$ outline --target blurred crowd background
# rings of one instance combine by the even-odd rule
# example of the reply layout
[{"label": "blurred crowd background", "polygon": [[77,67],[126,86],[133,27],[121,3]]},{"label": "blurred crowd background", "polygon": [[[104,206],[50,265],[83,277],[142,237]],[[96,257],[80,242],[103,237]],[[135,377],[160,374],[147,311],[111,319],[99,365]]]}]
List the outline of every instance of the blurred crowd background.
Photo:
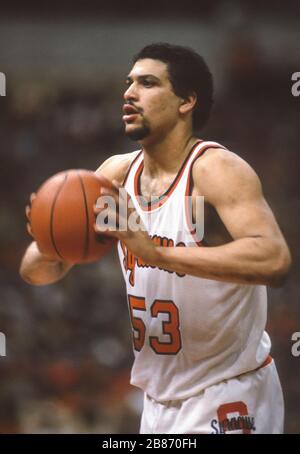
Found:
[{"label": "blurred crowd background", "polygon": [[0,359],[0,433],[137,433],[142,405],[141,393],[128,384],[133,356],[125,290],[115,251],[97,264],[75,267],[65,279],[57,284],[43,287],[32,287],[23,282],[17,274],[20,260],[30,239],[26,232],[24,211],[29,195],[47,178],[58,171],[70,168],[96,169],[107,156],[134,150],[137,146],[124,137],[121,120],[122,93],[133,55],[149,42],[162,41],[191,46],[205,57],[215,77],[216,88],[214,109],[209,123],[200,137],[218,141],[243,157],[255,168],[263,183],[265,195],[279,221],[293,254],[294,264],[290,279],[282,289],[269,289],[269,316],[268,329],[273,341],[272,354],[277,362],[286,401],[286,433],[300,433],[300,359],[291,355],[291,334],[300,330],[299,284],[300,280],[299,231],[299,153],[300,99],[291,95],[291,75],[300,70],[300,2],[258,1],[219,1],[150,2],[90,2],[84,6],[61,0],[59,9],[49,6],[42,10],[38,2],[30,1],[16,9],[11,5],[3,5],[0,20],[0,69],[7,77],[7,96],[0,98],[0,182],[1,198],[0,221],[0,331],[6,335],[7,356]]}]

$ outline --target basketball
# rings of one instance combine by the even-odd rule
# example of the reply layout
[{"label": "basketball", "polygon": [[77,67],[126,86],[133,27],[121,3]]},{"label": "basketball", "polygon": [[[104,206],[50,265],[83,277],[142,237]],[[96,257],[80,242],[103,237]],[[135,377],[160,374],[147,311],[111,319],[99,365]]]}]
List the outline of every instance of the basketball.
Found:
[{"label": "basketball", "polygon": [[117,241],[113,238],[103,235],[96,234],[93,227],[95,220],[93,207],[100,195],[100,187],[111,187],[110,181],[103,176],[96,175],[93,171],[75,169],[61,172],[48,179],[38,190],[31,206],[31,230],[39,248],[42,253],[60,260],[67,261],[71,263],[87,263],[97,261],[109,251]]}]

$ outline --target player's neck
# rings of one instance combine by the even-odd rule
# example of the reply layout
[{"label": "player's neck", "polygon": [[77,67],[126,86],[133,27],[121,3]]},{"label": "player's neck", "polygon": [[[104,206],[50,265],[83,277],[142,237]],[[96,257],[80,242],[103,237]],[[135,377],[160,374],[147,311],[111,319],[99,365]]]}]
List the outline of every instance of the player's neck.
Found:
[{"label": "player's neck", "polygon": [[144,160],[144,167],[143,174],[153,177],[158,177],[163,173],[168,173],[177,172],[181,165],[193,146],[198,140],[192,133],[188,134],[185,134],[180,137],[173,135],[168,135],[162,142],[143,144]]}]

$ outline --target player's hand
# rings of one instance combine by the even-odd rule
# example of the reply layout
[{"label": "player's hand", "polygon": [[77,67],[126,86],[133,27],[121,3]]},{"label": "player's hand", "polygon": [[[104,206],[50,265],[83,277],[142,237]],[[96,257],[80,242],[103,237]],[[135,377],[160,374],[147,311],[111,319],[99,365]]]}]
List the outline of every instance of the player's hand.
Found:
[{"label": "player's hand", "polygon": [[34,193],[33,192],[30,196],[30,204],[28,205],[26,205],[25,210],[26,217],[28,222],[27,221],[26,227],[29,234],[34,238],[34,237],[31,226],[31,206],[33,201],[36,197],[36,194]]},{"label": "player's hand", "polygon": [[[96,222],[94,226],[96,233],[108,235],[116,238],[125,243],[129,250],[135,255],[150,264],[156,264],[158,257],[157,247],[152,241],[140,217],[135,209],[131,198],[123,186],[119,184],[116,180],[112,180],[112,188],[102,188],[100,197],[97,201],[104,202],[94,206],[94,212],[96,216]],[[110,202],[105,204],[105,200]]]}]

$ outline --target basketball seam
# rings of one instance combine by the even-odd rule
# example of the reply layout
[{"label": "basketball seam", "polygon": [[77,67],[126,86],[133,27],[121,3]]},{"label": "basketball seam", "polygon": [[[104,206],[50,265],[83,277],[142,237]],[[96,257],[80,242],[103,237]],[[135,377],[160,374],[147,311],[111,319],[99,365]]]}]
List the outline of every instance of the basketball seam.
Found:
[{"label": "basketball seam", "polygon": [[89,248],[89,216],[87,200],[86,194],[83,182],[79,171],[77,171],[77,172],[82,190],[84,203],[86,216],[86,225],[85,242],[84,246],[82,259],[84,260],[87,257]]},{"label": "basketball seam", "polygon": [[59,194],[67,179],[68,175],[68,173],[67,172],[55,195],[53,201],[51,208],[50,215],[50,236],[52,243],[53,246],[58,256],[64,259],[64,258],[59,251],[55,242],[53,227],[54,217],[54,211],[56,202]]}]

